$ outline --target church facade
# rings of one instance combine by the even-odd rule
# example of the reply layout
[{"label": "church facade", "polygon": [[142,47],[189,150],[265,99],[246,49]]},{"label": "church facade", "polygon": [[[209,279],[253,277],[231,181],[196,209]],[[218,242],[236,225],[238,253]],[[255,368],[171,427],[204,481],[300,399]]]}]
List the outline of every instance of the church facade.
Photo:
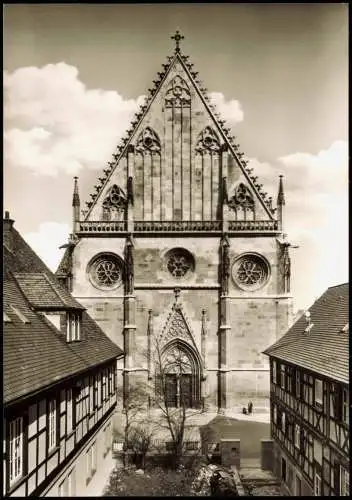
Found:
[{"label": "church facade", "polygon": [[[283,229],[284,192],[280,177],[277,209],[272,204],[245,161],[234,138],[214,109],[191,64],[180,48],[181,36],[176,31],[174,53],[167,60],[147,98],[96,185],[86,210],[81,210],[76,177],[73,199],[73,229],[57,274],[113,341],[124,347],[125,358],[120,370],[120,383],[126,393],[135,385],[149,386],[157,375],[152,350],[158,347],[167,378],[167,397],[170,405],[177,406],[182,399],[189,406],[225,410],[245,407],[250,399],[257,406],[268,406],[269,388],[269,365],[263,350],[285,332],[291,322],[292,300],[290,293],[290,259]],[[185,369],[178,373],[170,358],[183,357]]]}]

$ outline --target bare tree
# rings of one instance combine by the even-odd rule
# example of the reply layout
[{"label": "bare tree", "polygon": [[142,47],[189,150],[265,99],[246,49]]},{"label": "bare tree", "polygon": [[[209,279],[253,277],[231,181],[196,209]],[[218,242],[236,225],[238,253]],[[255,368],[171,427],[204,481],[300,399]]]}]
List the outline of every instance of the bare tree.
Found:
[{"label": "bare tree", "polygon": [[[169,381],[168,377],[172,374],[176,380],[180,390],[182,376],[190,373],[190,367],[188,358],[182,351],[176,347],[170,351],[169,349],[166,356],[164,353],[159,339],[154,338],[154,366],[156,383],[154,403],[161,413],[161,421],[160,426],[168,430],[171,438],[171,445],[172,465],[176,468],[180,463],[184,450],[184,443],[187,425],[187,419],[196,414],[202,412],[198,401],[192,401],[192,395],[187,395],[181,390],[177,391],[177,401],[170,401],[168,386]],[[195,406],[197,410],[190,413],[186,408]]]},{"label": "bare tree", "polygon": [[141,460],[140,464],[141,468],[145,469],[146,460],[146,456],[151,447],[153,437],[155,433],[155,427],[145,424],[140,423],[137,425],[131,426],[129,434],[129,447],[135,454],[135,456],[139,456]]},{"label": "bare tree", "polygon": [[129,388],[128,394],[125,394],[123,414],[124,418],[123,431],[123,437],[124,443],[123,447],[124,453],[124,465],[126,465],[126,453],[131,452],[143,454],[143,464],[145,461],[145,456],[150,446],[152,437],[154,433],[154,429],[143,424],[143,416],[145,416],[147,395],[145,389],[140,384]]}]

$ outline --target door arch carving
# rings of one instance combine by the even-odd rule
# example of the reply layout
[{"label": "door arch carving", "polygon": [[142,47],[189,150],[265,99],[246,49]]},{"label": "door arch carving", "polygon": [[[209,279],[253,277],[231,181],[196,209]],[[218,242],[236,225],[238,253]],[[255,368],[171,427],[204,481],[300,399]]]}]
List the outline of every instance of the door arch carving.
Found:
[{"label": "door arch carving", "polygon": [[201,361],[198,354],[193,347],[186,342],[180,339],[175,339],[164,346],[161,356],[162,370],[165,386],[165,393],[167,405],[171,407],[180,407],[184,405],[187,408],[199,408],[201,401],[201,376],[202,368]]}]

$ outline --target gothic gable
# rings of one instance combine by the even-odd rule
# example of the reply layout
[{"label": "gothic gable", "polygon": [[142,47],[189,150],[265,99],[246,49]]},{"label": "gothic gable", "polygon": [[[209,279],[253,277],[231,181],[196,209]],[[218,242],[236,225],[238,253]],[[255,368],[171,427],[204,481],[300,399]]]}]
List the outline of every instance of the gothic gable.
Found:
[{"label": "gothic gable", "polygon": [[112,186],[116,185],[123,191],[127,189],[128,179],[133,193],[133,217],[135,221],[205,221],[220,220],[223,201],[222,190],[224,177],[229,192],[233,183],[239,180],[247,187],[252,196],[255,207],[255,216],[260,220],[274,220],[274,213],[270,201],[263,192],[243,160],[238,146],[211,104],[206,91],[198,80],[192,65],[177,47],[154,84],[145,103],[137,113],[130,129],[113,156],[114,160],[109,165],[91,197],[92,201],[88,203],[87,221],[105,220],[108,213],[104,208],[104,202]]},{"label": "gothic gable", "polygon": [[185,342],[190,345],[198,352],[195,340],[190,327],[182,304],[176,301],[173,305],[168,315],[165,323],[159,335],[158,340],[160,344],[160,348],[162,349],[169,343],[177,340],[181,340]]}]

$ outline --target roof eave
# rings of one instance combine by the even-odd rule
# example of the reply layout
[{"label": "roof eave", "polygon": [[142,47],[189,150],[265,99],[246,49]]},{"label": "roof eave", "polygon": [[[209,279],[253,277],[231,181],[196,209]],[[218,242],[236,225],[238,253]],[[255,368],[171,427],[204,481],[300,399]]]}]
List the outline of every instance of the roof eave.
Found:
[{"label": "roof eave", "polygon": [[124,357],[124,353],[122,351],[119,355],[110,357],[99,363],[95,364],[73,373],[65,377],[60,378],[52,382],[33,391],[24,394],[13,399],[8,400],[4,399],[4,406],[6,407],[11,406],[26,399],[28,399],[42,392],[49,390],[59,384],[61,384],[73,378],[75,378],[97,367],[115,359],[118,360]]}]

